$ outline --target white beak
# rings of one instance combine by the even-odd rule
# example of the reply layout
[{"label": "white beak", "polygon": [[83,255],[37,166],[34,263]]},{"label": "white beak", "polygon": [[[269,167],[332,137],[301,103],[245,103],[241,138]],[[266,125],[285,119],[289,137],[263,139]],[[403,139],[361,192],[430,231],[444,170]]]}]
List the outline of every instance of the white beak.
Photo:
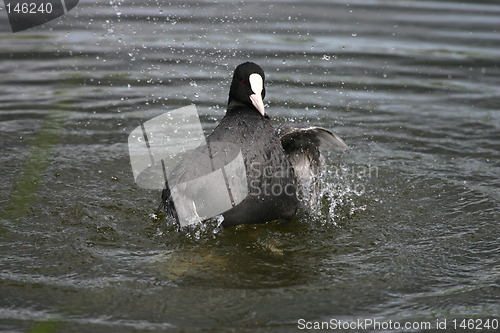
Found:
[{"label": "white beak", "polygon": [[263,79],[259,74],[255,73],[254,73],[250,75],[249,79],[250,87],[254,94],[253,94],[249,96],[251,101],[254,106],[261,114],[264,117],[265,113],[264,105],[262,97],[263,83]]}]

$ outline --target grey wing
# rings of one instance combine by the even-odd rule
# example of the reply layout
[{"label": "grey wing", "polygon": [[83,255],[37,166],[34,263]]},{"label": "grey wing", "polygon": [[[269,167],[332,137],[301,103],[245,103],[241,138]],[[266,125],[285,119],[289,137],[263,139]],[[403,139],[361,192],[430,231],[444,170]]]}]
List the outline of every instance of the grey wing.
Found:
[{"label": "grey wing", "polygon": [[320,189],[319,176],[325,166],[324,157],[321,152],[322,149],[335,148],[347,149],[348,147],[342,139],[334,133],[322,127],[293,123],[286,123],[279,127],[276,131],[280,139],[285,152],[294,169],[295,175],[300,188],[302,201],[306,201],[312,209],[318,202]]},{"label": "grey wing", "polygon": [[316,147],[321,146],[321,148],[341,148],[346,149],[348,147],[340,137],[334,133],[324,128],[305,124],[295,123],[285,123],[276,129],[277,134],[280,138],[284,147],[292,145],[299,148],[307,148],[313,145]]}]

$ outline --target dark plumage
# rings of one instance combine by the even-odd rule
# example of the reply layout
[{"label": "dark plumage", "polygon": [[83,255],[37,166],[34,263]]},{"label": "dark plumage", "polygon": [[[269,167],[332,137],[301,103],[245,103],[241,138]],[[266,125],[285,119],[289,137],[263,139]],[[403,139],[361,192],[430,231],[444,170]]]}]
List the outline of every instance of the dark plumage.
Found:
[{"label": "dark plumage", "polygon": [[[198,153],[209,150],[210,156],[219,156],[224,155],[215,147],[215,143],[222,142],[234,145],[241,150],[246,170],[246,177],[248,185],[248,195],[231,209],[223,213],[223,226],[245,223],[261,223],[278,219],[290,219],[295,215],[300,205],[297,195],[297,185],[301,186],[313,175],[318,173],[322,162],[320,146],[327,145],[346,148],[345,143],[338,137],[325,129],[293,124],[285,124],[276,131],[264,110],[263,100],[265,93],[263,70],[254,63],[248,62],[240,65],[235,69],[230,89],[227,112],[213,132],[206,139],[208,146],[198,148]],[[194,179],[202,162],[196,159],[197,153],[183,159],[177,168],[175,175],[180,183],[185,179]],[[168,185],[162,194],[162,202],[168,214],[177,219],[176,208],[185,209],[174,205]],[[212,162],[212,167],[223,167],[225,162],[223,160]]]}]

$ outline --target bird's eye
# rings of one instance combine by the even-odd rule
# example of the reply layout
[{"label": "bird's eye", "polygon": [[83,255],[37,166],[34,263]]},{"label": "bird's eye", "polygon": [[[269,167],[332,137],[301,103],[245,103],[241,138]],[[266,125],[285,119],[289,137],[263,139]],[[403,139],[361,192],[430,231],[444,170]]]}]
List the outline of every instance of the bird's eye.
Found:
[{"label": "bird's eye", "polygon": [[242,86],[243,85],[246,85],[245,81],[241,81]]}]

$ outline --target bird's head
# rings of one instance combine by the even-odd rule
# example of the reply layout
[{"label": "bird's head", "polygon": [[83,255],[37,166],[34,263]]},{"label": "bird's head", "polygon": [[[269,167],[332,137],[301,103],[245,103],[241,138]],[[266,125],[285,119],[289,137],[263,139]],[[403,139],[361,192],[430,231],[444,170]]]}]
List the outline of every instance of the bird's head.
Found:
[{"label": "bird's head", "polygon": [[252,105],[262,116],[266,116],[263,100],[265,96],[265,90],[264,83],[265,77],[262,68],[253,62],[247,62],[237,66],[234,72],[229,94],[229,99],[228,103],[235,102],[250,106]]}]

